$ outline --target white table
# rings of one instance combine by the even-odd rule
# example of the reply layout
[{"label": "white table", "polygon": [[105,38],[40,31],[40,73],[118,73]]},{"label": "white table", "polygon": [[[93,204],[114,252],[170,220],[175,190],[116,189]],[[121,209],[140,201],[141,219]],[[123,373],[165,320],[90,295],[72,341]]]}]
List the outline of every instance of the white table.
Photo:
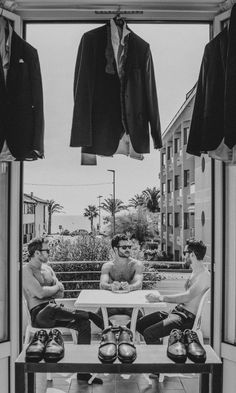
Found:
[{"label": "white table", "polygon": [[81,291],[74,305],[77,308],[101,307],[104,323],[105,328],[109,326],[108,315],[107,308],[133,308],[131,319],[131,326],[130,328],[134,335],[135,336],[136,325],[138,312],[140,308],[151,308],[157,311],[161,309],[162,310],[166,308],[166,303],[161,302],[155,303],[150,303],[146,300],[145,295],[149,293],[160,293],[156,290],[138,290],[126,293],[115,293],[111,291],[105,290],[99,290],[87,289]]}]

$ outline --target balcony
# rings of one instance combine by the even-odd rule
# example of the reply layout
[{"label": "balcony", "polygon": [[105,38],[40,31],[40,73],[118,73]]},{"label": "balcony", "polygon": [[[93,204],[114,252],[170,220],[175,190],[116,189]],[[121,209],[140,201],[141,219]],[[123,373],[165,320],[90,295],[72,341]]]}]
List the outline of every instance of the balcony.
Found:
[{"label": "balcony", "polygon": [[190,186],[190,192],[187,196],[187,204],[194,204],[195,202],[195,183],[192,183]]},{"label": "balcony", "polygon": [[177,165],[177,166],[181,166],[182,164],[182,157],[178,157],[176,161]]}]

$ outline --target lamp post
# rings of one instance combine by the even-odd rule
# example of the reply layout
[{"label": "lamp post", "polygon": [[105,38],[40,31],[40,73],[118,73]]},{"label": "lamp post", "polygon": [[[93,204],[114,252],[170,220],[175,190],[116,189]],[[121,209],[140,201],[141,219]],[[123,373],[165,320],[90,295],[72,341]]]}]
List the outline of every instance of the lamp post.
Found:
[{"label": "lamp post", "polygon": [[100,235],[101,223],[101,208],[100,201],[103,196],[101,195],[100,195],[97,197],[99,201],[99,207],[98,205],[99,211],[99,233]]},{"label": "lamp post", "polygon": [[112,170],[108,169],[108,171],[112,172],[113,178],[113,182],[112,180],[113,186],[113,213],[112,211],[113,219],[113,234],[114,236],[116,232],[115,227],[115,170]]}]

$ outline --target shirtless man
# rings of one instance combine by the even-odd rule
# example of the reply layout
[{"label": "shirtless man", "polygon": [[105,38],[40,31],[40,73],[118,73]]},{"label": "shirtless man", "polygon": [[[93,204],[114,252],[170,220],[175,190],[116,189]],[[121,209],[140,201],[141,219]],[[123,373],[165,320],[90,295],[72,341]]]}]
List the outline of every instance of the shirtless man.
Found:
[{"label": "shirtless man", "polygon": [[[112,238],[111,245],[115,256],[113,261],[110,261],[103,264],[101,272],[100,283],[100,289],[110,290],[114,292],[118,291],[122,291],[128,292],[136,290],[142,289],[143,273],[144,267],[142,262],[134,259],[130,257],[131,249],[131,245],[129,240],[127,236],[122,234],[117,234]],[[108,316],[117,315],[121,314],[131,316],[132,314],[132,308],[109,308],[108,311]],[[143,315],[141,311],[139,311],[138,318],[139,318]],[[99,309],[97,313],[100,317],[102,311]]]},{"label": "shirtless man", "polygon": [[[91,331],[90,320],[95,322],[100,320],[95,313],[71,309],[58,304],[55,301],[56,298],[63,298],[64,294],[64,288],[63,283],[59,282],[53,270],[48,264],[48,258],[50,250],[47,238],[40,237],[32,240],[28,245],[29,262],[23,266],[23,287],[24,293],[30,313],[33,327],[40,328],[67,327],[78,331],[78,344],[90,344],[91,340]],[[87,373],[77,373],[77,380],[89,381],[92,375]],[[94,378],[92,382],[99,384],[103,383],[100,378]]]},{"label": "shirtless man", "polygon": [[143,335],[146,343],[149,344],[156,344],[160,342],[159,338],[169,335],[172,329],[178,329],[182,330],[187,329],[192,329],[197,310],[202,296],[206,290],[210,287],[210,274],[204,265],[203,261],[206,251],[206,247],[202,241],[188,240],[184,251],[184,255],[186,258],[186,262],[190,263],[192,270],[192,272],[185,284],[185,290],[183,293],[170,295],[158,295],[154,293],[146,295],[147,302],[160,302],[177,303],[177,306],[169,313],[163,312],[155,312],[139,319],[136,326],[137,331]]}]

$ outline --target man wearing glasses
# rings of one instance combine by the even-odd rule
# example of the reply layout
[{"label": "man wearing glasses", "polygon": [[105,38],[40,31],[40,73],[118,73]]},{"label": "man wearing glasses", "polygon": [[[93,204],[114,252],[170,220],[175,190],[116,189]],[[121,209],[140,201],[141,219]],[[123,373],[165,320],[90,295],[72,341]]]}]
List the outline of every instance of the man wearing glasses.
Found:
[{"label": "man wearing glasses", "polygon": [[186,281],[184,291],[178,294],[163,295],[152,293],[146,295],[147,302],[165,302],[178,304],[171,312],[158,311],[143,317],[137,321],[136,327],[138,332],[142,334],[147,344],[156,344],[160,343],[160,338],[169,335],[172,329],[178,329],[183,330],[192,328],[199,304],[202,296],[210,286],[210,273],[204,265],[203,261],[206,251],[206,245],[201,241],[192,239],[187,241],[183,254],[184,254],[186,263],[190,263],[192,272],[188,280]]},{"label": "man wearing glasses", "polygon": [[[127,236],[123,234],[117,234],[111,239],[111,244],[114,254],[114,260],[104,263],[102,267],[100,281],[100,289],[108,290],[114,292],[127,292],[142,289],[143,275],[144,266],[142,262],[131,258],[131,244]],[[108,308],[108,317],[115,315],[127,315],[131,317],[132,313],[132,308]],[[100,317],[102,314],[100,308],[97,313]],[[141,311],[139,311],[138,318],[139,318],[143,315]]]},{"label": "man wearing glasses", "polygon": [[[28,256],[29,260],[23,268],[23,287],[24,293],[31,316],[32,326],[38,328],[68,327],[67,328],[78,330],[78,344],[91,344],[91,331],[90,320],[96,322],[100,318],[93,313],[80,310],[71,309],[58,304],[55,301],[56,298],[63,298],[64,294],[64,289],[63,285],[57,278],[52,268],[48,264],[49,250],[49,242],[46,238],[40,237],[32,240],[28,245]],[[77,380],[87,381],[91,378],[91,374],[77,373]],[[101,378],[94,378],[92,382],[102,384]]]}]

